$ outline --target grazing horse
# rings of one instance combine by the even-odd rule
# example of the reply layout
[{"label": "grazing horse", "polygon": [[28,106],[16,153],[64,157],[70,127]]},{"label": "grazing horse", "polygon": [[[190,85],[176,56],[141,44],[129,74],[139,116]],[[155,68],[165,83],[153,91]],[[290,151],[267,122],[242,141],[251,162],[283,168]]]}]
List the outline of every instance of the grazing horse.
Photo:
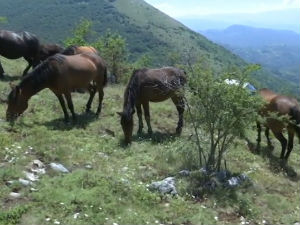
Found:
[{"label": "grazing horse", "polygon": [[[6,58],[11,59],[17,59],[23,57],[28,63],[28,65],[23,72],[23,76],[27,73],[31,66],[36,66],[39,62],[39,49],[40,45],[39,41],[36,36],[28,32],[15,33],[15,32],[3,30],[0,30],[0,55]],[[3,77],[4,71],[0,61],[0,78]]]},{"label": "grazing horse", "polygon": [[40,44],[39,58],[40,62],[44,61],[49,57],[61,52],[64,51],[64,48],[57,44],[42,44],[41,46]]},{"label": "grazing horse", "polygon": [[[299,138],[300,143],[300,107],[296,99],[290,97],[279,95],[268,89],[260,89],[259,93],[266,103],[259,113],[266,118],[265,124],[266,128],[265,134],[268,141],[268,145],[272,145],[269,136],[269,130],[270,128],[274,135],[280,142],[282,147],[281,155],[280,158],[287,161],[290,154],[293,148],[294,133],[296,133]],[[280,116],[288,116],[289,121],[286,123],[279,119],[272,117],[271,113],[276,113]],[[258,137],[257,140],[257,147],[258,149],[260,144],[261,138],[261,126],[259,122],[257,122]],[[288,132],[288,142],[283,135],[283,130],[286,128]],[[288,148],[287,152],[285,155],[286,147]]]},{"label": "grazing horse", "polygon": [[152,130],[150,122],[149,101],[154,102],[160,102],[165,100],[171,98],[177,109],[179,115],[179,119],[176,131],[177,135],[181,133],[183,124],[184,102],[184,98],[183,93],[178,90],[183,87],[186,82],[185,71],[171,67],[166,67],[159,69],[140,69],[134,71],[126,88],[124,96],[123,112],[118,113],[121,117],[121,124],[125,138],[127,144],[131,143],[133,127],[133,115],[136,107],[139,123],[138,134],[141,134],[143,129],[142,112],[141,106],[143,106],[145,118],[148,128],[148,133],[152,135]]},{"label": "grazing horse", "polygon": [[7,120],[13,120],[27,109],[28,105],[28,100],[34,95],[45,88],[49,88],[57,97],[60,103],[64,113],[65,122],[69,121],[69,116],[65,104],[64,96],[67,101],[68,106],[72,114],[74,121],[76,118],[71,96],[71,91],[75,88],[87,88],[92,81],[97,89],[95,91],[90,93],[90,97],[86,106],[86,112],[90,111],[91,104],[97,90],[99,94],[99,105],[96,114],[99,115],[101,111],[102,101],[104,94],[103,89],[107,81],[107,72],[105,64],[101,57],[95,54],[83,54],[68,56],[57,54],[49,58],[34,69],[33,71],[23,78],[19,85],[12,89],[8,97],[8,106],[6,114]]},{"label": "grazing horse", "polygon": [[99,54],[97,50],[94,47],[90,46],[79,46],[71,45],[61,52],[62,54],[67,55],[74,55],[84,53],[90,53]]}]

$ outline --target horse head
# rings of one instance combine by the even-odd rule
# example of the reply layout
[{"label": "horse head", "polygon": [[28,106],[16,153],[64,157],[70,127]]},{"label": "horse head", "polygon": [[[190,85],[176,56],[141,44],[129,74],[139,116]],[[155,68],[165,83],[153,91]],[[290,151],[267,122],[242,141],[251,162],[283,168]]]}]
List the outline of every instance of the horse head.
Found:
[{"label": "horse head", "polygon": [[133,125],[133,117],[134,111],[128,114],[123,112],[117,112],[117,114],[121,117],[121,121],[120,121],[125,138],[125,142],[126,144],[130,144],[132,140]]},{"label": "horse head", "polygon": [[13,87],[9,95],[8,96],[8,101],[7,99],[8,107],[6,113],[6,118],[8,121],[12,121],[14,120],[24,112],[28,107],[28,100],[24,98],[24,96],[22,92],[22,88],[21,87],[17,85],[18,86]]}]

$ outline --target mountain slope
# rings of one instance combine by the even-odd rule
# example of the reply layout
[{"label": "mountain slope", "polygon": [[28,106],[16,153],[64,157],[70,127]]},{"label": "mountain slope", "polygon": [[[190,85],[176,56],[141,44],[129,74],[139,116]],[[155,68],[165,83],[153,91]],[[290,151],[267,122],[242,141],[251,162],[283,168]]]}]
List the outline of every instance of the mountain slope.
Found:
[{"label": "mountain slope", "polygon": [[[168,55],[173,53],[177,54],[183,58],[188,58],[190,53],[205,58],[209,66],[217,72],[233,66],[242,66],[247,65],[241,58],[222,47],[210,41],[203,36],[189,29],[180,23],[156,9],[142,0],[66,0],[62,1],[58,0],[16,0],[12,1],[0,0],[0,15],[7,18],[7,23],[1,25],[1,29],[8,29],[18,31],[26,30],[35,33],[45,42],[61,42],[70,35],[75,26],[83,18],[89,19],[94,23],[92,28],[95,32],[90,38],[95,39],[108,30],[116,31],[126,38],[130,54],[130,60],[133,61],[144,54],[149,54],[153,59],[153,66],[164,66],[169,64]],[[257,79],[261,83],[261,87],[265,86],[276,87],[284,81],[276,77],[272,77],[269,73],[262,74],[261,72]]]},{"label": "mountain slope", "polygon": [[[2,27],[13,30],[27,30],[35,33],[46,41],[59,42],[65,39],[70,33],[76,24],[83,18],[90,19],[93,23],[93,29],[99,34],[103,34],[108,29],[118,32],[127,39],[129,49],[134,59],[142,54],[148,53],[155,57],[156,62],[166,63],[166,54],[172,51],[182,54],[186,51],[194,47],[195,53],[206,56],[213,65],[217,68],[223,67],[229,64],[241,65],[245,63],[233,54],[221,47],[212,43],[202,36],[190,30],[183,25],[154,8],[148,4],[141,0],[68,0],[64,1],[54,0],[46,0],[42,1],[34,0],[18,0],[11,2],[4,0],[0,0],[0,15],[5,16],[9,22]],[[95,33],[94,37],[98,36]]]}]

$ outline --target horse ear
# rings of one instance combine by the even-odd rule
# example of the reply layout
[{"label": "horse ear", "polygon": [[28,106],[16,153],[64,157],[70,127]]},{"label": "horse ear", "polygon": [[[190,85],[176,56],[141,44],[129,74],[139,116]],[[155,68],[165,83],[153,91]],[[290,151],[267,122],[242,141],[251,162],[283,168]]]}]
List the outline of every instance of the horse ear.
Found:
[{"label": "horse ear", "polygon": [[124,114],[121,112],[117,112],[116,111],[117,115],[122,116]]}]

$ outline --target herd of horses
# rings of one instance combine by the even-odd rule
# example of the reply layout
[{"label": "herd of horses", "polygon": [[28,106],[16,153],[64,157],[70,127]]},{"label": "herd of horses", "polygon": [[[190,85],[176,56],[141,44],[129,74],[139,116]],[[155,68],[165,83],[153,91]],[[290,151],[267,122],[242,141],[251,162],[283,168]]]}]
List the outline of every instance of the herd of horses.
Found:
[{"label": "herd of horses", "polygon": [[[70,46],[65,49],[55,44],[41,44],[36,36],[27,32],[17,33],[0,29],[0,55],[9,59],[15,59],[23,57],[28,63],[20,83],[13,87],[6,100],[2,100],[8,104],[6,115],[7,120],[12,121],[22,114],[27,108],[29,99],[43,89],[48,88],[57,96],[63,111],[65,121],[69,122],[69,115],[66,107],[65,100],[72,115],[73,120],[77,120],[71,96],[71,92],[77,89],[87,89],[90,95],[86,107],[86,112],[90,111],[92,102],[96,93],[98,92],[99,100],[96,116],[99,116],[102,106],[102,102],[104,94],[103,88],[107,83],[107,68],[105,62],[100,56],[98,51],[92,47],[88,46]],[[183,123],[183,118],[185,106],[184,97],[184,93],[181,91],[186,83],[187,77],[184,70],[172,67],[164,67],[157,69],[140,69],[134,70],[126,88],[124,95],[123,111],[118,113],[121,118],[121,125],[124,135],[126,143],[131,143],[133,130],[133,116],[136,110],[138,118],[138,134],[141,134],[143,129],[142,108],[143,106],[144,115],[147,125],[149,135],[153,134],[150,122],[149,102],[160,102],[165,100],[171,98],[177,109],[179,118],[176,130],[177,135],[181,134]],[[267,119],[262,123],[266,128],[265,133],[270,146],[269,129],[273,132],[274,136],[279,140],[282,146],[281,159],[287,160],[293,147],[294,134],[296,133],[300,140],[300,107],[297,101],[293,98],[277,94],[268,89],[261,89],[258,92],[265,101],[264,107],[260,110],[260,114]],[[272,113],[276,113],[280,115],[286,115],[290,121],[286,123],[279,119],[268,117]],[[261,139],[261,123],[257,122],[258,137],[257,140],[257,148],[259,148]],[[0,61],[0,79],[3,78],[4,71]],[[288,129],[288,142],[283,135],[284,129]],[[32,66],[32,71],[27,73]]]}]

